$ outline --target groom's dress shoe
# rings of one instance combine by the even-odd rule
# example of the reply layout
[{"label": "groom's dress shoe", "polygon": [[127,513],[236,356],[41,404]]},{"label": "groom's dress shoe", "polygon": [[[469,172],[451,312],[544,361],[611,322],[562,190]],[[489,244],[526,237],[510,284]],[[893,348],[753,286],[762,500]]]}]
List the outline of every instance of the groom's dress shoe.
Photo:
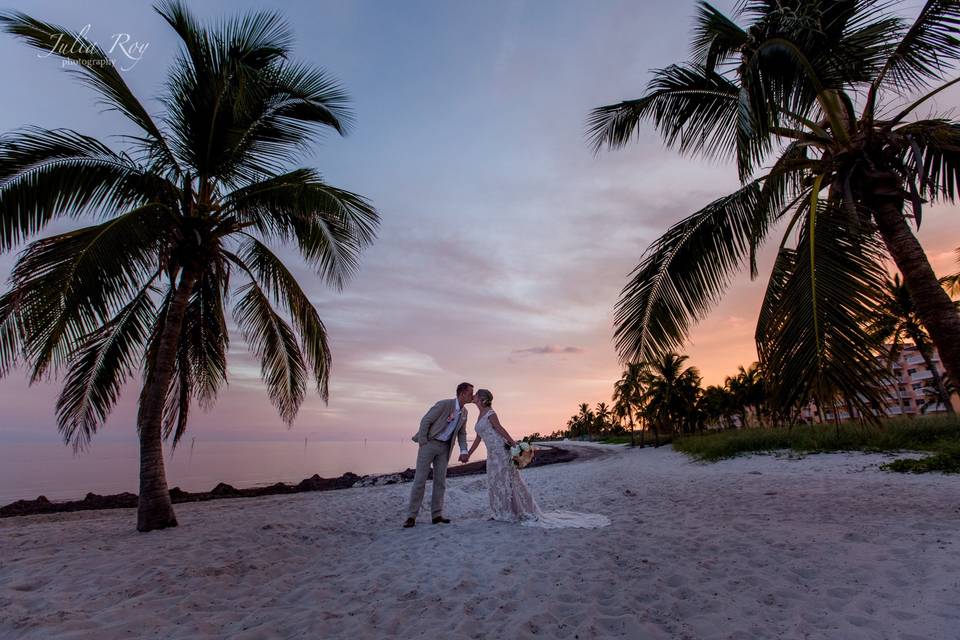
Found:
[{"label": "groom's dress shoe", "polygon": [[409,518],[403,523],[403,528],[410,528],[415,526],[415,519],[413,518]]},{"label": "groom's dress shoe", "polygon": [[432,519],[432,523],[435,524],[448,524],[452,521],[451,520],[441,516],[437,516]]}]

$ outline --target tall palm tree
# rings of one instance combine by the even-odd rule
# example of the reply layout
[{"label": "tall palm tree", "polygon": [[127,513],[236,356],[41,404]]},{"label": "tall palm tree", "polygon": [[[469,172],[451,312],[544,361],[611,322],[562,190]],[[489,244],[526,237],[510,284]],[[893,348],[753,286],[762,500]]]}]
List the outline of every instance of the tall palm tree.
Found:
[{"label": "tall palm tree", "polygon": [[948,390],[942,377],[933,361],[933,349],[928,334],[918,318],[915,306],[907,288],[902,282],[897,273],[893,278],[888,280],[885,287],[886,299],[882,308],[883,314],[873,326],[879,340],[890,345],[888,356],[891,366],[898,360],[905,340],[911,340],[916,347],[932,376],[934,394],[950,414],[954,413]]},{"label": "tall palm tree", "polygon": [[686,432],[690,424],[690,415],[700,391],[700,376],[696,368],[684,366],[689,357],[670,352],[665,354],[660,360],[647,362],[643,379],[644,393],[644,410],[648,422],[654,426],[655,446],[659,446],[659,435],[661,430],[667,426],[672,432],[678,429]]},{"label": "tall palm tree", "polygon": [[773,399],[781,411],[804,404],[813,396],[825,407],[840,396],[872,416],[884,378],[864,323],[881,301],[886,259],[892,256],[952,380],[960,381],[960,317],[940,285],[909,223],[920,225],[924,201],[954,202],[960,182],[960,124],[949,116],[919,116],[928,100],[960,79],[944,80],[960,59],[960,4],[954,0],[929,0],[911,23],[894,13],[894,3],[873,0],[744,0],[732,19],[705,2],[699,2],[690,61],[656,70],[642,98],[594,109],[587,124],[594,149],[624,147],[642,122],[651,122],[667,145],[685,153],[736,158],[742,187],[677,223],[649,248],[624,289],[616,309],[616,339],[621,356],[627,361],[652,359],[683,344],[691,324],[705,316],[744,262],[756,277],[755,252],[779,222],[786,228],[758,323],[757,342]]},{"label": "tall palm tree", "polygon": [[162,99],[165,114],[156,120],[137,99],[97,44],[60,27],[14,11],[0,13],[0,28],[45,52],[60,37],[54,54],[77,63],[73,68],[104,102],[139,130],[122,151],[73,130],[33,128],[7,133],[0,144],[0,246],[7,251],[40,233],[51,220],[96,217],[95,224],[28,243],[13,269],[10,290],[0,298],[0,370],[6,373],[17,360],[29,367],[31,382],[58,371],[67,373],[57,404],[58,427],[66,441],[83,448],[110,413],[125,382],[136,368],[144,371],[137,420],[140,445],[140,486],[137,529],[144,531],[177,525],[164,473],[162,442],[165,437],[176,443],[184,433],[192,403],[209,408],[227,377],[226,359],[228,340],[225,303],[234,297],[233,318],[250,350],[258,357],[270,399],[285,422],[292,423],[312,378],[326,401],[331,360],[326,330],[307,294],[271,246],[290,242],[325,281],[339,289],[357,266],[360,251],[373,240],[379,217],[364,198],[327,184],[312,168],[288,168],[325,129],[343,134],[350,119],[345,91],[321,69],[290,61],[292,34],[278,14],[259,12],[211,26],[200,25],[180,2],[164,2],[155,9],[181,39],[182,49],[171,68]]},{"label": "tall palm tree", "polygon": [[[643,390],[642,384],[643,366],[637,362],[628,364],[621,377],[615,384],[614,393],[612,398],[617,414],[628,419],[631,435],[631,446],[635,446],[635,418],[642,405],[641,401]],[[643,434],[641,430],[641,447],[642,445]]]}]

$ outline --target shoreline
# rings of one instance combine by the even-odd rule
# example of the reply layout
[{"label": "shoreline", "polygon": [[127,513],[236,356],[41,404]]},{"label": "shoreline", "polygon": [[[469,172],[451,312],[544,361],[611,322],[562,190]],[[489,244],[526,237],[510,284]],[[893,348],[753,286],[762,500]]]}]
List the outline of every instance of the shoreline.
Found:
[{"label": "shoreline", "polygon": [[[207,492],[188,492],[176,487],[170,489],[171,502],[175,504],[237,498],[249,498],[272,495],[279,495],[318,491],[330,491],[373,486],[382,486],[412,482],[415,471],[412,467],[402,471],[384,474],[371,474],[362,476],[349,472],[335,478],[324,478],[316,474],[295,484],[279,482],[270,485],[238,489],[222,481]],[[52,501],[42,495],[33,500],[23,499],[0,506],[0,518],[6,518],[56,513],[111,509],[136,508],[138,497],[133,492],[102,495],[88,492],[82,500]],[[581,456],[575,451],[555,445],[537,444],[537,456],[527,468],[570,462]],[[447,477],[453,477],[486,474],[486,460],[448,467]]]}]

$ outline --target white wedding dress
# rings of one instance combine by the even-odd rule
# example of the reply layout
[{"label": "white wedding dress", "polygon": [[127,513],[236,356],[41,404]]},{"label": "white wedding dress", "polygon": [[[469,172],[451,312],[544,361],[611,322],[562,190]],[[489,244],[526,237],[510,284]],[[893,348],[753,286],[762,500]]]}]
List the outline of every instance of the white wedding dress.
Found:
[{"label": "white wedding dress", "polygon": [[476,433],[486,445],[487,453],[486,474],[490,507],[493,519],[498,521],[520,523],[525,526],[548,528],[597,528],[609,525],[610,521],[606,516],[563,511],[541,512],[519,470],[514,465],[505,441],[489,422],[491,416],[496,414],[492,409],[479,418],[475,427]]}]

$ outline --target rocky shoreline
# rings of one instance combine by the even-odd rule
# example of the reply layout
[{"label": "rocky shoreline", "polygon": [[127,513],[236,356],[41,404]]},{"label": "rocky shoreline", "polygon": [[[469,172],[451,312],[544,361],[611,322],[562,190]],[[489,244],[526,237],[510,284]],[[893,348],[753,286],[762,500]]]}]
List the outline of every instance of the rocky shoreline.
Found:
[{"label": "rocky shoreline", "polygon": [[[415,469],[409,468],[398,473],[361,476],[348,472],[337,478],[323,478],[316,474],[296,484],[277,483],[267,486],[239,489],[221,482],[208,492],[186,492],[175,486],[169,491],[173,503],[196,502],[221,499],[244,498],[305,492],[339,490],[357,487],[380,486],[412,481]],[[127,508],[136,508],[138,495],[128,492],[118,494],[100,495],[89,492],[83,500],[52,502],[43,495],[34,500],[18,500],[0,508],[0,518],[76,511]],[[555,446],[538,445],[537,455],[530,467],[569,462],[579,457],[574,451]],[[483,474],[486,470],[486,461],[479,461],[449,468],[448,477]]]}]

